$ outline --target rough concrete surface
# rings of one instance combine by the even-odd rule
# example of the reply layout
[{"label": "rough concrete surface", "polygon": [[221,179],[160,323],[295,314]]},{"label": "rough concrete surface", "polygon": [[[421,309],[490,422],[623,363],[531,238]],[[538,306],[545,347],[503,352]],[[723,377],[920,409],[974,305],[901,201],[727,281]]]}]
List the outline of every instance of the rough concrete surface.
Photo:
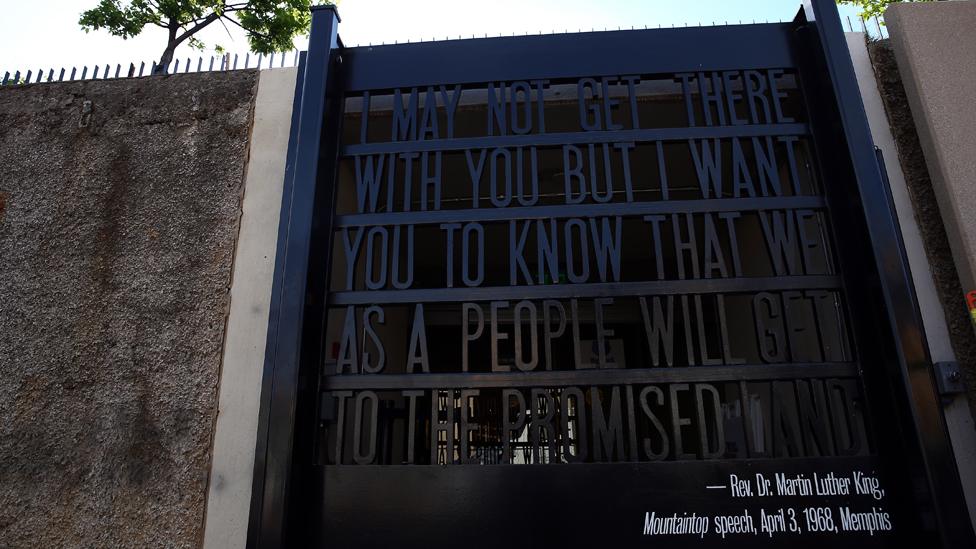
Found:
[{"label": "rough concrete surface", "polygon": [[963,373],[968,390],[968,399],[971,411],[976,417],[976,339],[965,303],[959,296],[964,295],[941,212],[899,70],[889,40],[869,42],[868,47],[881,95],[896,144],[899,159],[914,208],[915,216],[922,238],[931,273],[944,311],[952,347]]},{"label": "rough concrete surface", "polygon": [[239,71],[0,88],[0,402],[0,547],[197,547],[201,543],[228,288],[240,211],[240,196],[257,71]]}]

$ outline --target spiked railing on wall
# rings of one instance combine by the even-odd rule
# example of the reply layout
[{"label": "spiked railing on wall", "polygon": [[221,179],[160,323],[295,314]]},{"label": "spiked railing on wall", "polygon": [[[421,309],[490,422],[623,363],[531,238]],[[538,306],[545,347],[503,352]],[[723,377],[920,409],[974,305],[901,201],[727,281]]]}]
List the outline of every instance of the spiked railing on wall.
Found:
[{"label": "spiked railing on wall", "polygon": [[[47,69],[4,71],[0,84],[4,86],[10,85],[68,81],[153,76],[156,72],[157,62],[140,62],[139,64],[129,63],[127,67],[122,64],[97,64],[93,66],[51,68]],[[197,72],[211,72],[254,68],[265,69],[298,66],[299,50],[288,52],[274,53],[267,56],[260,54],[253,56],[249,53],[243,55],[227,53],[219,56],[178,58],[163,69],[162,74],[171,74]]]}]

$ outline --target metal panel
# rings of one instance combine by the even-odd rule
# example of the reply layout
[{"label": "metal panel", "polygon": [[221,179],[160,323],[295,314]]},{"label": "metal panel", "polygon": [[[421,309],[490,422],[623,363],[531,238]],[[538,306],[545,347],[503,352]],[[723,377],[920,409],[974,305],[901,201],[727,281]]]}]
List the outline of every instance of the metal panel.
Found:
[{"label": "metal panel", "polygon": [[[976,542],[969,518],[937,391],[916,296],[890,191],[878,164],[873,142],[835,3],[815,0],[805,2],[797,21],[810,52],[804,64],[817,119],[811,122],[820,147],[838,153],[828,170],[848,170],[846,180],[856,185],[841,189],[837,184],[828,198],[837,217],[847,217],[846,228],[854,238],[844,246],[849,254],[861,254],[857,262],[864,270],[852,264],[846,266],[847,273],[858,272],[859,276],[849,280],[859,288],[851,288],[849,293],[861,294],[885,312],[888,324],[884,333],[871,336],[866,333],[878,329],[875,319],[862,318],[861,322],[871,324],[871,328],[861,329],[865,342],[875,339],[877,348],[890,350],[885,372],[873,372],[871,377],[876,392],[882,392],[885,381],[894,387],[892,408],[902,419],[908,462],[926,481],[916,480],[916,488],[927,498],[915,500],[926,519],[937,524],[937,532],[945,547],[973,546]],[[871,273],[870,284],[862,277],[865,270]],[[906,451],[892,446],[889,451]],[[873,256],[873,264],[863,260]]]},{"label": "metal panel", "polygon": [[638,31],[615,31],[474,39],[348,48],[344,52],[349,68],[346,90],[351,92],[453,83],[468,83],[533,79],[542,76],[553,79],[570,78],[580,75],[597,76],[647,73],[649,66],[659,73],[679,72],[705,68],[712,70],[735,70],[755,68],[781,68],[795,65],[790,48],[791,27],[788,23]]},{"label": "metal panel", "polygon": [[[317,9],[296,135],[294,182],[283,219],[262,409],[249,546],[422,544],[436,534],[466,545],[642,541],[615,510],[637,515],[654,498],[668,498],[660,510],[680,516],[701,501],[731,511],[707,495],[706,477],[745,471],[836,471],[849,467],[876,470],[892,492],[885,502],[897,520],[897,535],[858,536],[857,524],[833,538],[807,524],[809,536],[749,537],[716,542],[734,546],[776,545],[893,546],[898,540],[957,546],[973,544],[932,385],[920,322],[887,192],[878,172],[832,0],[814,0],[807,13],[818,15],[813,25],[801,13],[794,23],[465,40],[343,49],[336,40],[337,17],[332,9]],[[484,276],[461,287],[386,287],[386,281],[329,293],[334,231],[358,228],[357,239],[372,228],[385,239],[385,226],[511,221],[511,249],[517,248],[514,220],[551,220],[681,213],[794,211],[806,208],[820,229],[826,272],[798,273],[773,265],[777,276],[665,277],[659,268],[656,280],[590,280],[570,272],[570,283],[518,282],[513,264],[510,286],[484,286]],[[509,207],[479,208],[420,212],[359,206],[357,213],[335,215],[338,154],[356,160],[383,153],[412,159],[431,151],[458,152],[481,148],[654,141],[682,141],[772,136],[812,137],[818,195],[801,193],[797,181],[786,195],[729,197],[702,184],[703,199],[619,202]],[[796,69],[810,123],[781,119],[743,124],[659,128],[493,136],[382,142],[363,143],[340,146],[342,93],[375,92],[447,84],[469,89],[490,82],[521,80],[564,82],[572,78],[755,69]],[[366,358],[325,372],[328,307],[348,306],[343,333],[357,332],[356,304],[380,311],[378,304],[454,303],[491,301],[491,372],[443,360],[432,373],[425,358],[392,373],[371,372]],[[833,307],[841,336],[831,357],[748,363],[731,357],[722,295],[815,289]],[[601,307],[610,296],[673,296],[693,296],[699,335],[693,336],[687,309],[684,334],[689,366],[696,364],[691,337],[696,337],[704,366],[621,367],[605,363]],[[576,302],[572,301],[574,360],[552,366],[548,338],[546,371],[519,358],[518,326],[514,365],[498,363],[495,307],[502,300],[594,298],[596,366],[579,359]],[[531,408],[531,458],[513,466],[508,419],[502,420],[503,462],[468,453],[468,400],[479,388],[501,398],[506,417],[515,398],[524,429]],[[698,405],[698,453],[674,452],[675,463],[635,463],[663,458],[636,441],[654,415],[635,417],[634,393],[641,384],[640,397],[668,392],[676,441],[683,427],[678,394]],[[602,437],[603,451],[594,443],[593,461],[634,461],[628,465],[601,463],[556,464],[574,457],[547,434],[548,458],[541,460],[543,422],[552,421],[554,404],[567,417],[570,398],[595,415],[593,438]],[[737,416],[745,437],[735,455],[794,456],[788,461],[724,460],[723,436],[707,434],[706,394],[714,394],[714,425],[721,425],[720,404]],[[701,298],[715,295],[724,358],[708,358]],[[829,441],[790,442],[780,421],[797,420],[850,440],[848,447]],[[406,410],[392,401],[411,402],[404,467],[386,446],[377,460],[378,437],[385,445]],[[774,442],[756,447],[753,396],[771,401]],[[863,378],[869,407],[860,411],[841,387]],[[343,446],[343,415],[354,399],[353,447]],[[416,437],[413,424],[418,401],[424,399],[426,425],[429,433]],[[807,400],[806,411],[785,411],[782,399]],[[584,447],[575,431],[562,429],[562,443]],[[411,342],[423,328],[422,307],[416,307]],[[822,503],[849,510],[863,503],[830,499]],[[454,418],[460,414],[462,440],[455,454]],[[555,503],[525,501],[541,491],[557,498]],[[829,424],[834,413],[847,414],[851,424]],[[487,535],[469,536],[487,522],[493,526]],[[762,385],[767,398],[754,395],[748,383]],[[379,391],[395,393],[380,409]],[[820,398],[824,417],[818,417],[811,400]],[[322,458],[331,436],[334,459]],[[629,429],[628,454],[624,456],[623,429]],[[567,537],[561,519],[579,531]],[[600,398],[610,398],[610,412],[604,412]],[[853,351],[844,337],[853,331]],[[649,313],[641,297],[645,327]],[[488,331],[482,315],[478,332]],[[834,388],[845,396],[835,403]]]}]

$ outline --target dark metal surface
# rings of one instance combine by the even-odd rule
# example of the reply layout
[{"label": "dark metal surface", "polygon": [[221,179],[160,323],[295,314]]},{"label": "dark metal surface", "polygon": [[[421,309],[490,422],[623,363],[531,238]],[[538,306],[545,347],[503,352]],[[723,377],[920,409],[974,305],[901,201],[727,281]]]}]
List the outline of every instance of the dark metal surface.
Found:
[{"label": "dark metal surface", "polygon": [[568,285],[526,286],[392,290],[379,290],[336,292],[329,298],[332,305],[349,305],[381,303],[429,303],[444,302],[562,298],[676,294],[680,293],[693,294],[760,291],[824,289],[834,289],[839,287],[839,279],[834,276],[780,276],[776,277],[644,281],[640,282],[588,283]]},{"label": "dark metal surface", "polygon": [[646,129],[628,130],[612,130],[581,132],[565,132],[549,134],[516,135],[379,143],[354,144],[343,147],[342,154],[347,156],[374,154],[433,151],[460,151],[469,149],[507,147],[626,142],[669,141],[682,141],[690,139],[709,139],[735,137],[776,136],[791,136],[808,134],[808,129],[805,124],[768,124],[739,127],[733,126]]},{"label": "dark metal surface", "polygon": [[629,203],[510,207],[502,209],[448,210],[413,212],[396,212],[377,214],[372,213],[336,215],[335,228],[355,227],[387,224],[392,225],[455,223],[465,221],[487,222],[532,219],[556,219],[572,217],[637,216],[666,213],[690,213],[806,209],[823,209],[826,201],[820,196],[794,196],[790,197],[726,198],[706,200],[675,200],[664,202],[641,202]]},{"label": "dark metal surface", "polygon": [[[857,261],[864,269],[848,264],[849,293],[864,298],[859,322],[871,326],[860,328],[863,344],[873,339],[875,348],[887,350],[883,369],[865,374],[878,400],[886,384],[894,389],[892,409],[903,420],[889,438],[902,444],[892,444],[889,452],[905,452],[906,464],[927,480],[916,482],[916,489],[926,496],[916,501],[925,520],[938,525],[934,532],[946,547],[964,547],[976,544],[935,384],[918,303],[886,175],[881,171],[835,3],[822,0],[806,1],[798,19],[802,43],[812,50],[807,62],[808,95],[815,98],[811,122],[819,146],[834,153],[830,171],[845,171],[827,195],[837,218],[847,217],[840,229],[852,237],[845,247],[848,254],[861,254]],[[888,325],[878,334],[877,318],[864,317],[873,306],[875,311],[883,310]],[[855,184],[849,187],[840,187],[841,180]],[[865,257],[873,257],[874,262],[864,262]]]},{"label": "dark metal surface", "polygon": [[[334,59],[333,52],[336,45],[338,17],[333,6],[313,9],[312,30],[316,38],[310,45],[296,96],[297,107],[289,147],[294,149],[287,169],[279,231],[274,282],[263,380],[250,519],[248,527],[248,547],[275,548],[285,544],[290,497],[296,492],[292,487],[294,434],[296,429],[296,411],[301,389],[299,381],[305,327],[305,308],[316,199],[323,189],[331,189],[331,177],[320,164],[320,152],[325,134],[326,89]],[[331,201],[325,211],[332,212]]]},{"label": "dark metal surface", "polygon": [[[337,547],[389,548],[391,538],[398,547],[425,547],[440,540],[463,540],[464,547],[655,547],[678,548],[710,544],[698,535],[670,535],[651,537],[643,535],[646,518],[653,512],[656,517],[718,515],[732,517],[743,514],[743,500],[733,497],[729,488],[730,474],[753,480],[757,473],[771,477],[777,473],[871,470],[876,466],[871,458],[835,458],[827,467],[822,460],[748,460],[638,464],[608,464],[465,467],[386,466],[382,467],[332,467],[325,476],[326,503],[319,518],[324,528],[337,532],[332,544]],[[721,547],[861,548],[893,547],[896,536],[882,531],[855,541],[825,534],[795,535],[773,539],[756,525],[757,534],[730,534],[716,544]],[[764,506],[771,514],[788,504],[789,498],[766,496]],[[819,496],[807,498],[812,509],[838,499]],[[457,513],[458,509],[480,509],[476,514]],[[710,535],[716,537],[714,524],[709,521]],[[425,529],[416,528],[418,520],[429,526]],[[796,518],[803,523],[802,511]]]},{"label": "dark metal surface", "polygon": [[388,389],[408,388],[413,389],[440,389],[494,387],[548,387],[577,385],[611,385],[649,383],[700,382],[729,380],[752,381],[803,378],[852,377],[858,374],[857,365],[852,363],[839,363],[829,364],[815,363],[807,364],[791,363],[773,365],[763,364],[715,367],[687,367],[601,371],[593,370],[553,372],[518,373],[464,374],[457,373],[420,375],[416,374],[373,376],[327,376],[324,381],[323,390]]},{"label": "dark metal surface", "polygon": [[[895,518],[897,536],[738,538],[725,545],[894,546],[897,540],[947,547],[970,546],[973,538],[940,411],[913,289],[890,196],[876,159],[833,0],[815,0],[793,23],[468,40],[345,49],[337,44],[335,11],[317,9],[295,133],[294,178],[286,181],[248,546],[418,546],[443,535],[469,546],[534,545],[645,541],[632,517],[654,508],[680,515],[700,504],[733,511],[707,493],[706,479],[739,471],[837,471],[849,466],[877,471],[891,491],[884,503]],[[761,69],[794,70],[808,119],[797,122],[766,106],[766,122],[726,120],[723,104],[734,94],[708,93],[719,113],[717,126],[700,87],[707,127],[698,127],[688,98],[689,127],[639,129],[600,130],[581,119],[584,131],[492,136],[490,114],[487,137],[417,139],[415,110],[412,140],[398,140],[395,120],[392,142],[368,142],[364,123],[358,144],[340,145],[343,93],[361,93],[368,114],[370,97],[423,85],[471,89],[487,82],[522,80],[537,82],[624,75],[711,74],[712,90],[721,70]],[[733,198],[700,179],[702,200],[669,200],[662,167],[662,201],[622,201],[593,192],[591,204],[569,200],[570,176],[566,175],[566,205],[541,205],[508,195],[477,196],[471,209],[440,210],[441,174],[427,178],[427,153],[460,152],[483,148],[653,141],[662,165],[661,141],[675,141],[694,140],[791,135],[813,143],[814,189],[802,189],[794,176],[792,190]],[[769,273],[753,277],[723,266],[715,279],[695,265],[687,273],[682,253],[696,253],[701,240],[677,238],[678,218],[673,216],[678,280],[664,269],[658,241],[655,277],[620,278],[621,246],[613,247],[610,217],[639,216],[654,223],[680,211],[691,233],[695,216],[723,212],[756,214],[767,236],[786,237],[786,229],[770,229],[772,221],[800,224],[800,213],[818,227],[824,265],[811,267],[805,240],[802,259],[780,257],[768,240]],[[581,366],[576,299],[594,298],[588,329],[598,341],[626,328],[603,318],[616,296],[675,296],[697,307],[697,336],[685,315],[687,363],[659,365],[659,358],[617,369],[594,342],[595,365]],[[764,292],[766,308],[801,292],[815,289],[841,336],[817,359],[762,348],[768,333],[758,335],[763,364],[734,357],[727,332],[724,293]],[[599,276],[575,271],[570,259],[565,275],[543,266],[536,276],[512,262],[510,280],[485,283],[485,222],[510,222],[509,250],[521,249],[516,220],[565,220],[586,236],[588,219],[603,245]],[[392,201],[366,208],[362,193],[357,213],[335,215],[338,159],[386,155],[423,159],[422,184],[436,189],[433,211],[399,211]],[[639,391],[663,406],[667,390],[676,440],[684,429],[698,441],[698,454],[675,451],[673,463],[612,465],[601,461],[638,461],[638,438],[656,418],[644,400],[645,420],[635,416],[634,392],[639,384],[671,384],[668,390],[651,385]],[[444,285],[414,287],[413,227],[438,225],[461,235],[462,287],[453,287],[453,270]],[[368,319],[383,319],[383,305],[414,304],[406,368],[384,373],[384,364],[356,354],[357,315],[362,314],[361,336],[379,341]],[[771,438],[788,461],[713,460],[745,449],[723,451],[720,386],[749,398],[721,401],[728,415],[737,415],[750,458],[757,438],[752,397],[772,402]],[[448,316],[443,304],[463,302],[463,361],[429,359],[423,304]],[[342,232],[346,255],[379,238],[383,249],[365,253],[365,288],[355,282],[355,264],[347,265],[345,290],[328,292],[335,230]],[[541,308],[528,300],[571,298],[573,359],[549,357],[560,351],[548,315],[544,319],[545,372],[540,365],[537,311],[561,308],[559,336],[567,332],[565,305],[549,300]],[[325,372],[328,308],[345,307],[343,345],[331,350],[337,366]],[[568,428],[571,399],[595,421],[591,448]],[[399,243],[401,226],[410,237],[405,279],[397,275],[400,251],[387,252],[388,239]],[[837,404],[822,386],[860,385],[865,395]],[[495,314],[511,307],[505,300],[524,300],[510,308],[515,334],[499,334]],[[849,434],[849,454],[870,455],[846,462],[826,432]],[[719,318],[708,327],[703,319],[702,296],[714,296]],[[681,391],[698,409],[696,427],[680,410]],[[532,465],[515,467],[511,445],[519,444]],[[512,362],[500,362],[498,344],[514,343]],[[503,460],[474,457],[473,453],[498,450],[504,440]],[[807,447],[788,432],[801,420]],[[468,348],[490,330],[476,353],[469,368]],[[470,311],[478,314],[476,336],[468,332]],[[493,410],[480,426],[468,414]],[[356,184],[379,189],[379,174]],[[645,327],[652,325],[644,297],[640,297]],[[709,430],[704,407],[714,405],[713,428]],[[660,339],[670,350],[676,342],[671,331]],[[838,428],[824,408],[847,419]],[[855,501],[823,500],[836,509]],[[708,358],[708,340],[723,353]],[[517,430],[531,440],[515,442],[510,435]],[[442,321],[439,334],[458,334]],[[644,446],[651,460],[667,457],[658,453]],[[469,254],[476,256],[474,274],[469,273]],[[483,241],[469,251],[469,235]],[[764,385],[762,397],[746,384]],[[491,301],[487,314],[475,301]],[[390,448],[393,438],[408,451]]]},{"label": "dark metal surface", "polygon": [[960,394],[965,393],[966,389],[961,370],[958,362],[953,361],[949,362],[938,362],[933,365],[935,372],[939,394],[944,397],[950,397]]},{"label": "dark metal surface", "polygon": [[349,68],[346,90],[352,92],[444,84],[448,82],[460,84],[481,82],[527,80],[543,77],[554,79],[588,76],[619,75],[647,73],[647,67],[652,65],[657,73],[674,73],[705,68],[718,71],[757,68],[781,68],[795,65],[790,47],[791,27],[788,23],[634,31],[614,31],[462,40],[348,48],[345,53]]}]

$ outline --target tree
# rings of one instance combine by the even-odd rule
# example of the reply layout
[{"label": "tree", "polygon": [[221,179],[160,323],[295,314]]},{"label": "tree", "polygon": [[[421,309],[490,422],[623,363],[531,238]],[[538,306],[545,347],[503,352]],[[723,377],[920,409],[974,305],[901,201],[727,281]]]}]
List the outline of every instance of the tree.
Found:
[{"label": "tree", "polygon": [[878,16],[883,16],[885,9],[889,4],[896,3],[903,1],[910,2],[926,2],[934,0],[837,0],[837,4],[847,4],[859,7],[861,10],[858,14],[860,18],[867,19]]},{"label": "tree", "polygon": [[294,48],[293,40],[296,35],[307,33],[310,23],[310,7],[314,0],[249,0],[236,2],[225,0],[128,0],[127,4],[119,0],[100,0],[98,6],[81,14],[79,24],[85,32],[104,29],[113,35],[127,39],[139,35],[147,25],[154,25],[167,30],[167,42],[157,66],[157,73],[163,72],[172,60],[177,47],[185,42],[200,50],[205,46],[195,35],[210,24],[219,21],[226,26],[226,21],[246,31],[251,51],[265,54]]}]

